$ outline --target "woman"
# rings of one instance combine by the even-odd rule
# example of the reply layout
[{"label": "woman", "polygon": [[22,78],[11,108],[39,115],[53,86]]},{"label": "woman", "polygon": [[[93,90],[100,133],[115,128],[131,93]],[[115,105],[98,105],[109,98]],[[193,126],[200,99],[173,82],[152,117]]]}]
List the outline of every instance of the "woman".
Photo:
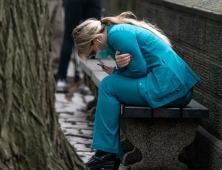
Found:
[{"label": "woman", "polygon": [[193,94],[193,86],[200,80],[186,63],[173,51],[169,40],[161,31],[150,24],[137,20],[135,15],[130,12],[125,12],[115,17],[110,17],[104,18],[100,21],[93,19],[89,19],[74,29],[73,34],[77,51],[80,58],[85,59],[85,56],[96,56],[96,58],[104,58],[110,55],[116,62],[118,68],[103,65],[102,68],[109,75],[102,80],[99,87],[99,92],[96,110],[92,148],[96,150],[95,155],[86,163],[90,169],[118,169],[119,165],[119,158],[123,156],[122,148],[119,137],[119,127],[120,103],[124,103],[130,105],[149,106],[153,108],[164,107],[185,107],[190,101]]}]

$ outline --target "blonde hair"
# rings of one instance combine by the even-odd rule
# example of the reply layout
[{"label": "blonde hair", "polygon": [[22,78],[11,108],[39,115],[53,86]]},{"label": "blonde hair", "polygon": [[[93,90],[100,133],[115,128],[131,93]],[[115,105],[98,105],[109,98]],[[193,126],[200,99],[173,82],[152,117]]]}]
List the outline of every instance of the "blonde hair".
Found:
[{"label": "blonde hair", "polygon": [[85,57],[84,53],[90,48],[92,40],[104,34],[101,34],[101,33],[106,25],[123,24],[129,24],[141,27],[146,29],[152,32],[170,46],[171,46],[170,40],[164,35],[162,31],[153,25],[144,21],[139,21],[135,15],[131,12],[124,12],[119,15],[114,17],[106,17],[99,21],[95,19],[88,19],[74,29],[73,34],[73,35],[75,42],[75,46],[78,52],[79,57],[83,59],[84,60],[86,60]]}]

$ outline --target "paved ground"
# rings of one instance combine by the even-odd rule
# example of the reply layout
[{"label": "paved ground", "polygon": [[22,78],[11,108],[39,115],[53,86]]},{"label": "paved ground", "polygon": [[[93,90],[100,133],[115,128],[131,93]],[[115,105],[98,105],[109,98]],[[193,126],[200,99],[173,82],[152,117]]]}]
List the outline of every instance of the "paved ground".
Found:
[{"label": "paved ground", "polygon": [[[69,87],[69,92],[65,94],[61,93],[56,93],[56,101],[55,106],[57,114],[58,112],[59,117],[59,121],[62,129],[66,137],[70,143],[75,149],[77,153],[80,157],[83,160],[87,160],[94,154],[94,150],[90,148],[92,141],[93,127],[94,125],[91,113],[90,111],[86,111],[86,104],[94,99],[94,96],[89,94],[84,94],[80,93],[79,89],[76,84],[72,83],[71,83]],[[73,69],[72,64],[69,68],[68,73],[69,77],[73,77]],[[118,170],[125,170],[128,168],[121,165],[120,169]],[[84,90],[87,91],[87,87],[85,87]],[[82,84],[81,81],[80,84]],[[82,86],[81,85],[80,90]]]}]

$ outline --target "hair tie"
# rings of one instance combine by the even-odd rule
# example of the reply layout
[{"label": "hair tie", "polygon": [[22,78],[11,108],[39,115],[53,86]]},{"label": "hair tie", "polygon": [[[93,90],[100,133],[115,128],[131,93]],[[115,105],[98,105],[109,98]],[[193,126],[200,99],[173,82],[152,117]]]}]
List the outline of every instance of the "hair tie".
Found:
[{"label": "hair tie", "polygon": [[109,26],[108,25],[110,24],[106,23],[108,22],[100,21],[101,25]]}]

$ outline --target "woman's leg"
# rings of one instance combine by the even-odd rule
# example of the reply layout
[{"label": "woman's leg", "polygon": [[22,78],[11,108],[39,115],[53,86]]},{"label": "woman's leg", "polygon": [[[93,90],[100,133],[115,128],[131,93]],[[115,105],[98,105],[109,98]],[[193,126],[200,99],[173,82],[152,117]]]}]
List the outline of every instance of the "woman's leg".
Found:
[{"label": "woman's leg", "polygon": [[119,136],[119,130],[120,108],[120,103],[131,104],[133,105],[150,106],[140,98],[137,83],[137,79],[128,78],[118,75],[111,75],[104,78],[100,84],[99,88],[99,92],[96,110],[94,127],[94,131],[92,147],[97,150],[100,150],[113,153],[117,153],[117,157],[121,157],[122,151]]}]

